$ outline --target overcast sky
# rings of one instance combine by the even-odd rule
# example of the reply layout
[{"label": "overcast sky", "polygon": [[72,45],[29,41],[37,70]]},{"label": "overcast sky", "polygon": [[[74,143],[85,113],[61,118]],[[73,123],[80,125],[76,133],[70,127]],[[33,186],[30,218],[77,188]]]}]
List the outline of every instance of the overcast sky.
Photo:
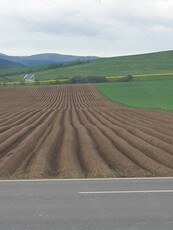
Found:
[{"label": "overcast sky", "polygon": [[173,0],[0,0],[0,53],[4,53],[10,55],[26,55],[49,52],[67,54],[86,55],[109,56],[116,56],[130,54],[145,53],[149,52],[173,49]]}]

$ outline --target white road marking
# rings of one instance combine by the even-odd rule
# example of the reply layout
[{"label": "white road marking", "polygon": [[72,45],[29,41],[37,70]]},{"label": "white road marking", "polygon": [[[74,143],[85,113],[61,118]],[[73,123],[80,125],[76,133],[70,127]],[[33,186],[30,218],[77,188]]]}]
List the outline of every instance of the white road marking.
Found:
[{"label": "white road marking", "polygon": [[100,191],[84,192],[77,192],[80,194],[125,194],[140,193],[173,193],[173,190],[143,190],[139,191],[135,190],[137,191]]},{"label": "white road marking", "polygon": [[65,179],[18,179],[10,180],[4,179],[0,180],[0,183],[8,182],[6,183],[13,182],[54,182],[59,181],[57,182],[74,181],[129,181],[127,180],[137,181],[142,180],[140,181],[147,180],[173,180],[173,177],[147,177],[139,178],[141,177],[135,178],[130,178],[126,177],[128,178],[81,178]]}]

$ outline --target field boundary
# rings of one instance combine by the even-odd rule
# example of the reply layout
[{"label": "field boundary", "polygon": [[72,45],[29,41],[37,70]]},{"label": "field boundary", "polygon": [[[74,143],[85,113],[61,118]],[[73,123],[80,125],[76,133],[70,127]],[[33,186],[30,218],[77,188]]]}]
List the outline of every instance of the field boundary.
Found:
[{"label": "field boundary", "polygon": [[[45,84],[63,84],[67,83],[70,79],[71,78],[61,78],[57,79],[53,79],[41,80],[37,79],[34,81],[13,81],[8,82],[0,81],[0,86],[2,87],[7,85],[14,86],[30,85]],[[150,77],[169,76],[173,76],[173,72],[168,72],[164,73],[160,73],[144,74],[130,74],[135,78],[146,77]],[[117,76],[106,76],[105,78],[109,80],[114,79],[121,79],[127,76],[123,75],[119,75]]]}]

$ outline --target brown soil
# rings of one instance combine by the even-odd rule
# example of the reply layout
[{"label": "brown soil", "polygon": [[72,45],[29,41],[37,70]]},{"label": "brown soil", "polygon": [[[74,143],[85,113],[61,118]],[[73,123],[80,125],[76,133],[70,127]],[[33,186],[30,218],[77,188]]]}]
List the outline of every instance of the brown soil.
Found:
[{"label": "brown soil", "polygon": [[23,177],[32,178],[65,178],[88,177],[117,177],[121,176],[128,177],[157,176],[173,176],[173,115],[170,113],[159,111],[133,109],[113,103],[109,101],[97,91],[93,85],[73,85],[69,86],[35,87],[0,88],[0,178],[19,178]]}]

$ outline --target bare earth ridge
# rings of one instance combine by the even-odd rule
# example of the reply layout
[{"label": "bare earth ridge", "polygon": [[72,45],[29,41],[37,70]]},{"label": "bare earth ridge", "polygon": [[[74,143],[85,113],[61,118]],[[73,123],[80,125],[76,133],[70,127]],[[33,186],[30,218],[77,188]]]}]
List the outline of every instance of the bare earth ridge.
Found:
[{"label": "bare earth ridge", "polygon": [[0,88],[0,178],[16,177],[21,172],[25,174],[27,178],[66,178],[89,177],[111,177],[118,176],[131,177],[154,176],[173,176],[173,114],[161,111],[134,109],[122,106],[111,102],[99,93],[93,85],[68,85],[64,86]]}]

